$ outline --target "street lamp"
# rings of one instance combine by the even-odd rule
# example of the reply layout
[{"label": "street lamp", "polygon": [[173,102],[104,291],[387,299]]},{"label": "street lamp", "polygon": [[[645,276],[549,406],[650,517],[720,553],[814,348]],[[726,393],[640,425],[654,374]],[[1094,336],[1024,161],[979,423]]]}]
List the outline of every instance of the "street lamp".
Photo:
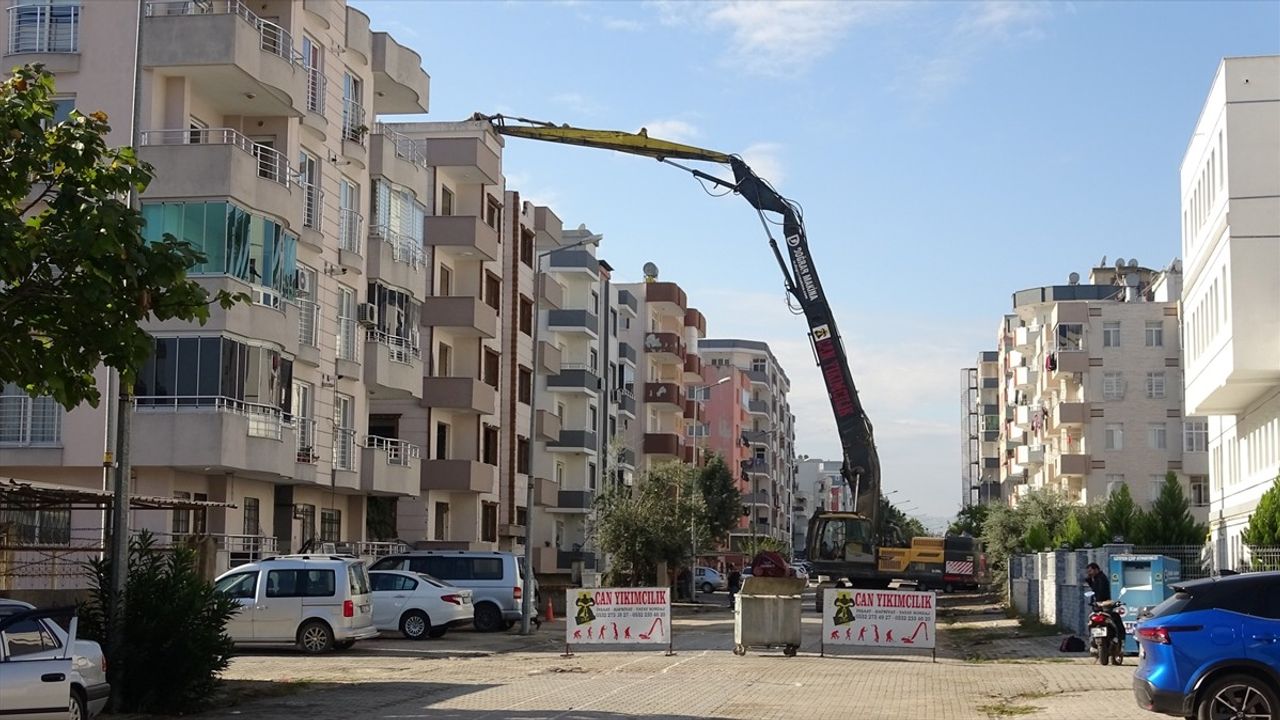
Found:
[{"label": "street lamp", "polygon": [[[697,564],[696,541],[696,514],[691,510],[691,566],[689,575],[690,591],[690,599],[696,601],[696,570]],[[730,381],[733,375],[727,376],[707,385],[695,386],[691,388],[697,395],[702,391],[706,391]],[[695,397],[694,402],[703,402],[703,398]]]},{"label": "street lamp", "polygon": [[[525,571],[531,580],[536,580],[532,564],[532,536],[535,500],[535,487],[533,461],[536,431],[537,393],[537,375],[541,362],[541,351],[538,339],[540,322],[540,304],[544,281],[543,259],[555,253],[587,245],[597,245],[604,237],[600,235],[592,235],[582,240],[568,245],[545,250],[536,254],[534,266],[534,294],[532,312],[533,371],[531,381],[529,404],[529,428],[526,503],[526,516],[524,554]],[[522,599],[521,635],[530,635],[534,598],[529,586],[536,583],[527,583]]]}]

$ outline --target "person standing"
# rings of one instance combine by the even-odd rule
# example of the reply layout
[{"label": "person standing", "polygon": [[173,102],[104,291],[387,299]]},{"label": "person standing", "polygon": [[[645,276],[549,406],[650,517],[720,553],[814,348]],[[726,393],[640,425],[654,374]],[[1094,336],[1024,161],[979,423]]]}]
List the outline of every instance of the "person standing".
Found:
[{"label": "person standing", "polygon": [[734,608],[734,600],[736,593],[741,589],[742,576],[734,564],[729,564],[729,570],[728,581],[729,603],[730,608]]}]

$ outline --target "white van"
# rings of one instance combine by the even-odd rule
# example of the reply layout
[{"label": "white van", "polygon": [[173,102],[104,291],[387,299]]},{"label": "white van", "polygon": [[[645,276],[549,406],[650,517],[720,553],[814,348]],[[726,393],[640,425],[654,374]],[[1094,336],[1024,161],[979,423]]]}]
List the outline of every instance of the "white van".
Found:
[{"label": "white van", "polygon": [[350,648],[356,641],[377,636],[367,572],[363,562],[353,557],[313,555],[290,555],[270,558],[236,567],[216,579],[215,589],[236,600],[242,608],[228,623],[226,631],[236,644],[295,644],[301,651],[314,654]]},{"label": "white van", "polygon": [[[423,550],[389,555],[378,560],[370,567],[374,571],[395,570],[422,573],[456,586],[472,590],[474,609],[474,626],[480,632],[492,632],[510,628],[523,617],[522,600],[526,583],[523,558],[510,552],[493,551],[441,550]],[[532,583],[534,591],[533,619],[538,617],[538,598],[536,580]]]}]

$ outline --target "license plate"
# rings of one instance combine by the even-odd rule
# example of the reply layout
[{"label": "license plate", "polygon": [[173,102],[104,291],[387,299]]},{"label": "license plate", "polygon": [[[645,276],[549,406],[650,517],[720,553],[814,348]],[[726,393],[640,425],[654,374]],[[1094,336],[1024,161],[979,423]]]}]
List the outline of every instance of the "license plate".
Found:
[{"label": "license plate", "polygon": [[1107,629],[1099,627],[1100,628],[1091,628],[1091,636],[1097,638],[1106,637],[1108,633]]}]

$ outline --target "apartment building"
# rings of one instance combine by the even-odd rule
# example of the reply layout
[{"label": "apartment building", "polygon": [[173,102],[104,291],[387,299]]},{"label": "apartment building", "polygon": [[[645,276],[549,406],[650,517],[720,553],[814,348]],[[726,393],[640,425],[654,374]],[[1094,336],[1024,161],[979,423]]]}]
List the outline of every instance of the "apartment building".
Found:
[{"label": "apartment building", "polygon": [[842,461],[811,459],[798,461],[796,474],[797,486],[804,492],[811,493],[815,504],[815,510],[840,511],[853,511],[853,496],[841,474]]},{"label": "apartment building", "polygon": [[[697,342],[698,351],[709,368],[707,376],[718,378],[734,370],[731,376],[744,375],[748,384],[733,397],[721,392],[730,401],[710,404],[709,424],[718,431],[722,420],[729,424],[741,421],[740,441],[748,451],[737,466],[743,477],[744,503],[750,512],[740,528],[731,533],[731,539],[747,536],[767,536],[788,544],[793,540],[795,471],[794,420],[788,401],[790,380],[765,342],[737,339],[704,339]],[[715,387],[704,392],[716,392]],[[723,419],[716,411],[726,414]]]},{"label": "apartment building", "polygon": [[[428,111],[429,78],[419,56],[383,32],[371,32],[368,16],[340,1],[188,2],[156,0],[143,5],[139,156],[155,167],[156,179],[141,200],[149,237],[171,233],[201,250],[209,258],[189,274],[208,289],[244,292],[253,302],[226,310],[214,306],[207,324],[152,323],[156,350],[137,380],[132,450],[133,492],[233,504],[200,510],[134,511],[133,525],[166,535],[213,534],[225,552],[296,549],[309,541],[364,541],[368,497],[406,497],[416,492],[420,452],[392,427],[372,419],[378,402],[420,394],[421,357],[417,327],[424,292],[419,193],[430,187],[420,149],[379,125],[378,116]],[[60,111],[104,109],[113,120],[112,144],[129,145],[137,5],[130,2],[17,2],[1,19],[7,63],[40,62],[57,74]],[[32,400],[11,387],[4,389],[0,465],[7,476],[101,488],[109,402],[64,413],[45,398]],[[77,513],[70,525],[96,537],[98,513]],[[106,397],[115,393],[104,370],[98,379]]]},{"label": "apartment building", "polygon": [[1001,496],[1000,472],[999,429],[1002,423],[1000,401],[1001,373],[999,369],[999,356],[997,351],[983,351],[978,354],[975,366],[961,369],[962,388],[961,403],[962,504],[966,506],[1000,501]]},{"label": "apartment building", "polygon": [[1188,413],[1207,416],[1207,423],[1194,439],[1200,449],[1207,445],[1209,457],[1209,519],[1217,567],[1238,568],[1248,556],[1240,537],[1261,495],[1272,486],[1280,468],[1280,373],[1276,364],[1280,330],[1280,220],[1280,134],[1280,56],[1225,58],[1216,70],[1181,164],[1182,238],[1185,279],[1182,290],[1186,406]]},{"label": "apartment building", "polygon": [[1190,498],[1204,498],[1207,459],[1202,447],[1203,421],[1184,416],[1181,392],[1181,349],[1178,336],[1178,306],[1182,277],[1178,261],[1159,272],[1142,266],[1135,260],[1118,259],[1113,266],[1102,264],[1092,270],[1086,285],[1073,272],[1067,285],[1030,288],[1013,294],[1013,312],[1003,318],[998,332],[1000,387],[998,450],[1003,497],[1014,503],[1032,489],[1049,488],[1080,504],[1100,502],[1123,483],[1128,486],[1139,505],[1154,501],[1168,471],[1177,472]]}]

